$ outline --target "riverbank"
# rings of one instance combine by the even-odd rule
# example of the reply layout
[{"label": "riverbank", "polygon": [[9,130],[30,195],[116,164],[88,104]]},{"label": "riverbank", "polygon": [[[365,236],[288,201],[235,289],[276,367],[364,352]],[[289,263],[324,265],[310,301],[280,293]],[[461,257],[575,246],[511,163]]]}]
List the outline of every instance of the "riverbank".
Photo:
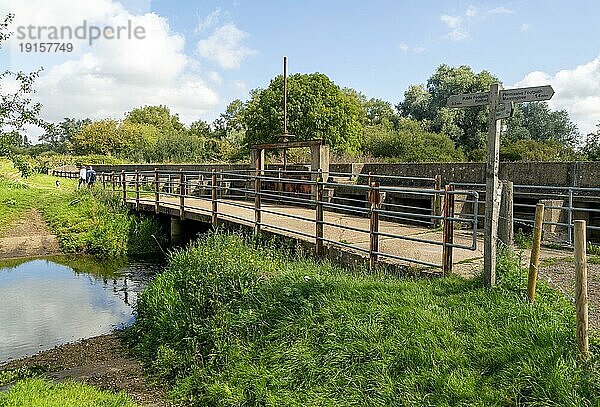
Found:
[{"label": "riverbank", "polygon": [[153,383],[145,374],[141,365],[125,344],[122,331],[87,339],[75,343],[59,346],[32,356],[10,362],[0,367],[0,371],[20,371],[22,376],[34,374],[53,382],[62,383],[68,381],[82,382],[113,393],[124,392],[131,396],[134,401],[141,405],[151,407],[163,407],[167,406],[164,396],[164,390],[160,388],[159,383]]}]

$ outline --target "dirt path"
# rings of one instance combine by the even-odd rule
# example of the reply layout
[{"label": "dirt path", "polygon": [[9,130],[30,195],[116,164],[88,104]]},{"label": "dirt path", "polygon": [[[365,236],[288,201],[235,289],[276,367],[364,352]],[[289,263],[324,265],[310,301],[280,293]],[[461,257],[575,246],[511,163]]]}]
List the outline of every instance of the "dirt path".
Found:
[{"label": "dirt path", "polygon": [[139,362],[133,358],[127,348],[123,345],[121,334],[117,332],[88,339],[75,343],[63,345],[27,358],[9,362],[0,369],[14,369],[22,367],[35,368],[40,368],[47,372],[43,375],[49,379],[57,381],[74,380],[87,383],[99,388],[116,392],[124,390],[137,402],[145,406],[154,407],[162,407],[168,405],[161,390],[147,379]]},{"label": "dirt path", "polygon": [[5,258],[30,257],[56,254],[60,253],[60,250],[57,238],[49,230],[39,211],[35,209],[31,209],[21,215],[17,221],[0,236],[0,259]]}]

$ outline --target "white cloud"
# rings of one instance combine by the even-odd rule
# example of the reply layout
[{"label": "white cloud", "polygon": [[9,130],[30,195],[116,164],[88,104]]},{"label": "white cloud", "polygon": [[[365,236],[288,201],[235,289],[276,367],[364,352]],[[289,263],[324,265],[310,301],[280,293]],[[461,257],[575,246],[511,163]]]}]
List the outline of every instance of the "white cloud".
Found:
[{"label": "white cloud", "polygon": [[515,12],[505,7],[501,6],[480,12],[474,5],[469,5],[463,14],[457,15],[449,15],[445,14],[440,16],[440,20],[446,25],[449,30],[442,38],[457,42],[463,41],[471,36],[468,29],[469,24],[475,21],[481,21],[491,16],[505,14],[511,14]]},{"label": "white cloud", "polygon": [[527,23],[523,23],[520,28],[521,33],[522,32],[526,32],[530,30],[531,29],[531,25]]},{"label": "white cloud", "polygon": [[407,44],[403,43],[399,43],[401,44],[398,44],[398,48],[403,51],[408,51],[410,48]]},{"label": "white cloud", "polygon": [[398,43],[398,48],[402,51],[407,52],[411,51],[415,53],[421,53],[425,51],[427,49],[424,47],[420,46],[412,47],[405,43],[400,43],[399,45]]},{"label": "white cloud", "polygon": [[246,46],[242,43],[248,36],[248,34],[240,30],[232,23],[228,23],[218,28],[206,39],[199,41],[197,45],[197,51],[200,56],[213,61],[220,65],[222,68],[229,69],[239,68],[243,60],[250,56],[256,55],[257,51]]},{"label": "white cloud", "polygon": [[567,111],[572,119],[578,126],[583,135],[595,130],[600,118],[600,55],[594,60],[571,69],[562,70],[553,74],[539,71],[531,72],[515,85],[516,87],[529,86],[535,86],[551,84],[556,93],[548,103],[554,109],[563,109]]},{"label": "white cloud", "polygon": [[145,39],[98,39],[91,47],[81,40],[73,41],[77,45],[75,52],[50,55],[42,53],[23,55],[15,51],[14,44],[11,59],[12,68],[30,71],[40,66],[45,68],[35,85],[37,93],[33,96],[43,104],[42,117],[50,121],[58,121],[65,117],[88,118],[96,119],[107,117],[122,118],[124,113],[132,108],[145,105],[164,104],[180,115],[183,121],[188,123],[204,116],[219,104],[219,96],[210,84],[220,85],[222,79],[218,73],[203,72],[199,62],[184,52],[185,38],[171,29],[166,18],[151,12],[132,14],[119,3],[112,0],[54,0],[50,2],[43,0],[16,1],[0,0],[0,8],[10,9],[16,14],[15,25],[64,25],[73,27],[81,25],[83,21],[100,26],[119,26],[131,21],[132,25],[145,27]]},{"label": "white cloud", "polygon": [[201,32],[209,28],[211,28],[218,24],[222,17],[224,13],[222,12],[220,8],[217,8],[207,15],[203,17],[198,17],[198,22],[196,28],[196,32]]}]

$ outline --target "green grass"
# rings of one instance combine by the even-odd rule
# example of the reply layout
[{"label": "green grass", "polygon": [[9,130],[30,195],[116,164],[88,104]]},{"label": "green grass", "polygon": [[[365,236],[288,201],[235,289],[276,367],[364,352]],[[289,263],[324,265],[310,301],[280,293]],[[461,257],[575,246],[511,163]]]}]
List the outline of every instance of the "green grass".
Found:
[{"label": "green grass", "polygon": [[139,217],[129,213],[121,204],[117,194],[101,190],[98,186],[91,190],[76,190],[76,180],[61,179],[61,189],[55,188],[55,177],[41,174],[36,174],[26,179],[21,179],[8,160],[0,159],[0,235],[6,232],[12,222],[28,210],[35,209],[39,210],[52,231],[57,235],[62,251],[66,253],[87,253],[102,258],[151,253],[158,253],[160,249],[151,235],[155,235],[164,245],[167,236],[155,220],[145,217]]},{"label": "green grass", "polygon": [[94,407],[98,406],[109,407],[133,407],[138,406],[123,392],[116,394],[102,391],[90,386],[79,383],[71,382],[56,384],[37,378],[34,378],[20,381],[6,393],[0,393],[0,407]]},{"label": "green grass", "polygon": [[[187,405],[210,406],[257,406],[518,405],[600,405],[600,370],[597,357],[586,365],[580,363],[574,340],[575,326],[571,304],[541,281],[535,305],[526,304],[526,272],[518,267],[515,255],[506,251],[498,260],[499,287],[493,290],[484,289],[480,279],[466,280],[456,277],[433,279],[400,278],[357,271],[350,274],[334,265],[316,262],[268,247],[258,246],[240,235],[208,234],[190,248],[173,253],[168,270],[156,278],[140,297],[137,321],[130,334],[147,365],[172,386],[171,396]],[[598,355],[598,342],[594,340],[591,352]]]}]

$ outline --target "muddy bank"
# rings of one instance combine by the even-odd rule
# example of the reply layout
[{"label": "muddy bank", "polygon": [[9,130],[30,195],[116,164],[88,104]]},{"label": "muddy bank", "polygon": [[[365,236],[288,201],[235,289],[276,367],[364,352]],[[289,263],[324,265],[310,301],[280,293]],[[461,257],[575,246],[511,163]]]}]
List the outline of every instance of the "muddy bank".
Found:
[{"label": "muddy bank", "polygon": [[59,254],[60,250],[57,237],[50,232],[40,212],[36,209],[32,209],[22,214],[0,237],[0,259],[43,256]]},{"label": "muddy bank", "polygon": [[9,362],[4,365],[0,366],[0,370],[20,368],[24,367],[44,371],[43,377],[59,382],[67,380],[73,380],[83,382],[99,388],[116,392],[125,391],[137,402],[145,406],[158,407],[168,406],[163,392],[157,384],[153,383],[145,375],[142,367],[124,344],[121,331],[108,334],[57,347],[33,356]]}]

